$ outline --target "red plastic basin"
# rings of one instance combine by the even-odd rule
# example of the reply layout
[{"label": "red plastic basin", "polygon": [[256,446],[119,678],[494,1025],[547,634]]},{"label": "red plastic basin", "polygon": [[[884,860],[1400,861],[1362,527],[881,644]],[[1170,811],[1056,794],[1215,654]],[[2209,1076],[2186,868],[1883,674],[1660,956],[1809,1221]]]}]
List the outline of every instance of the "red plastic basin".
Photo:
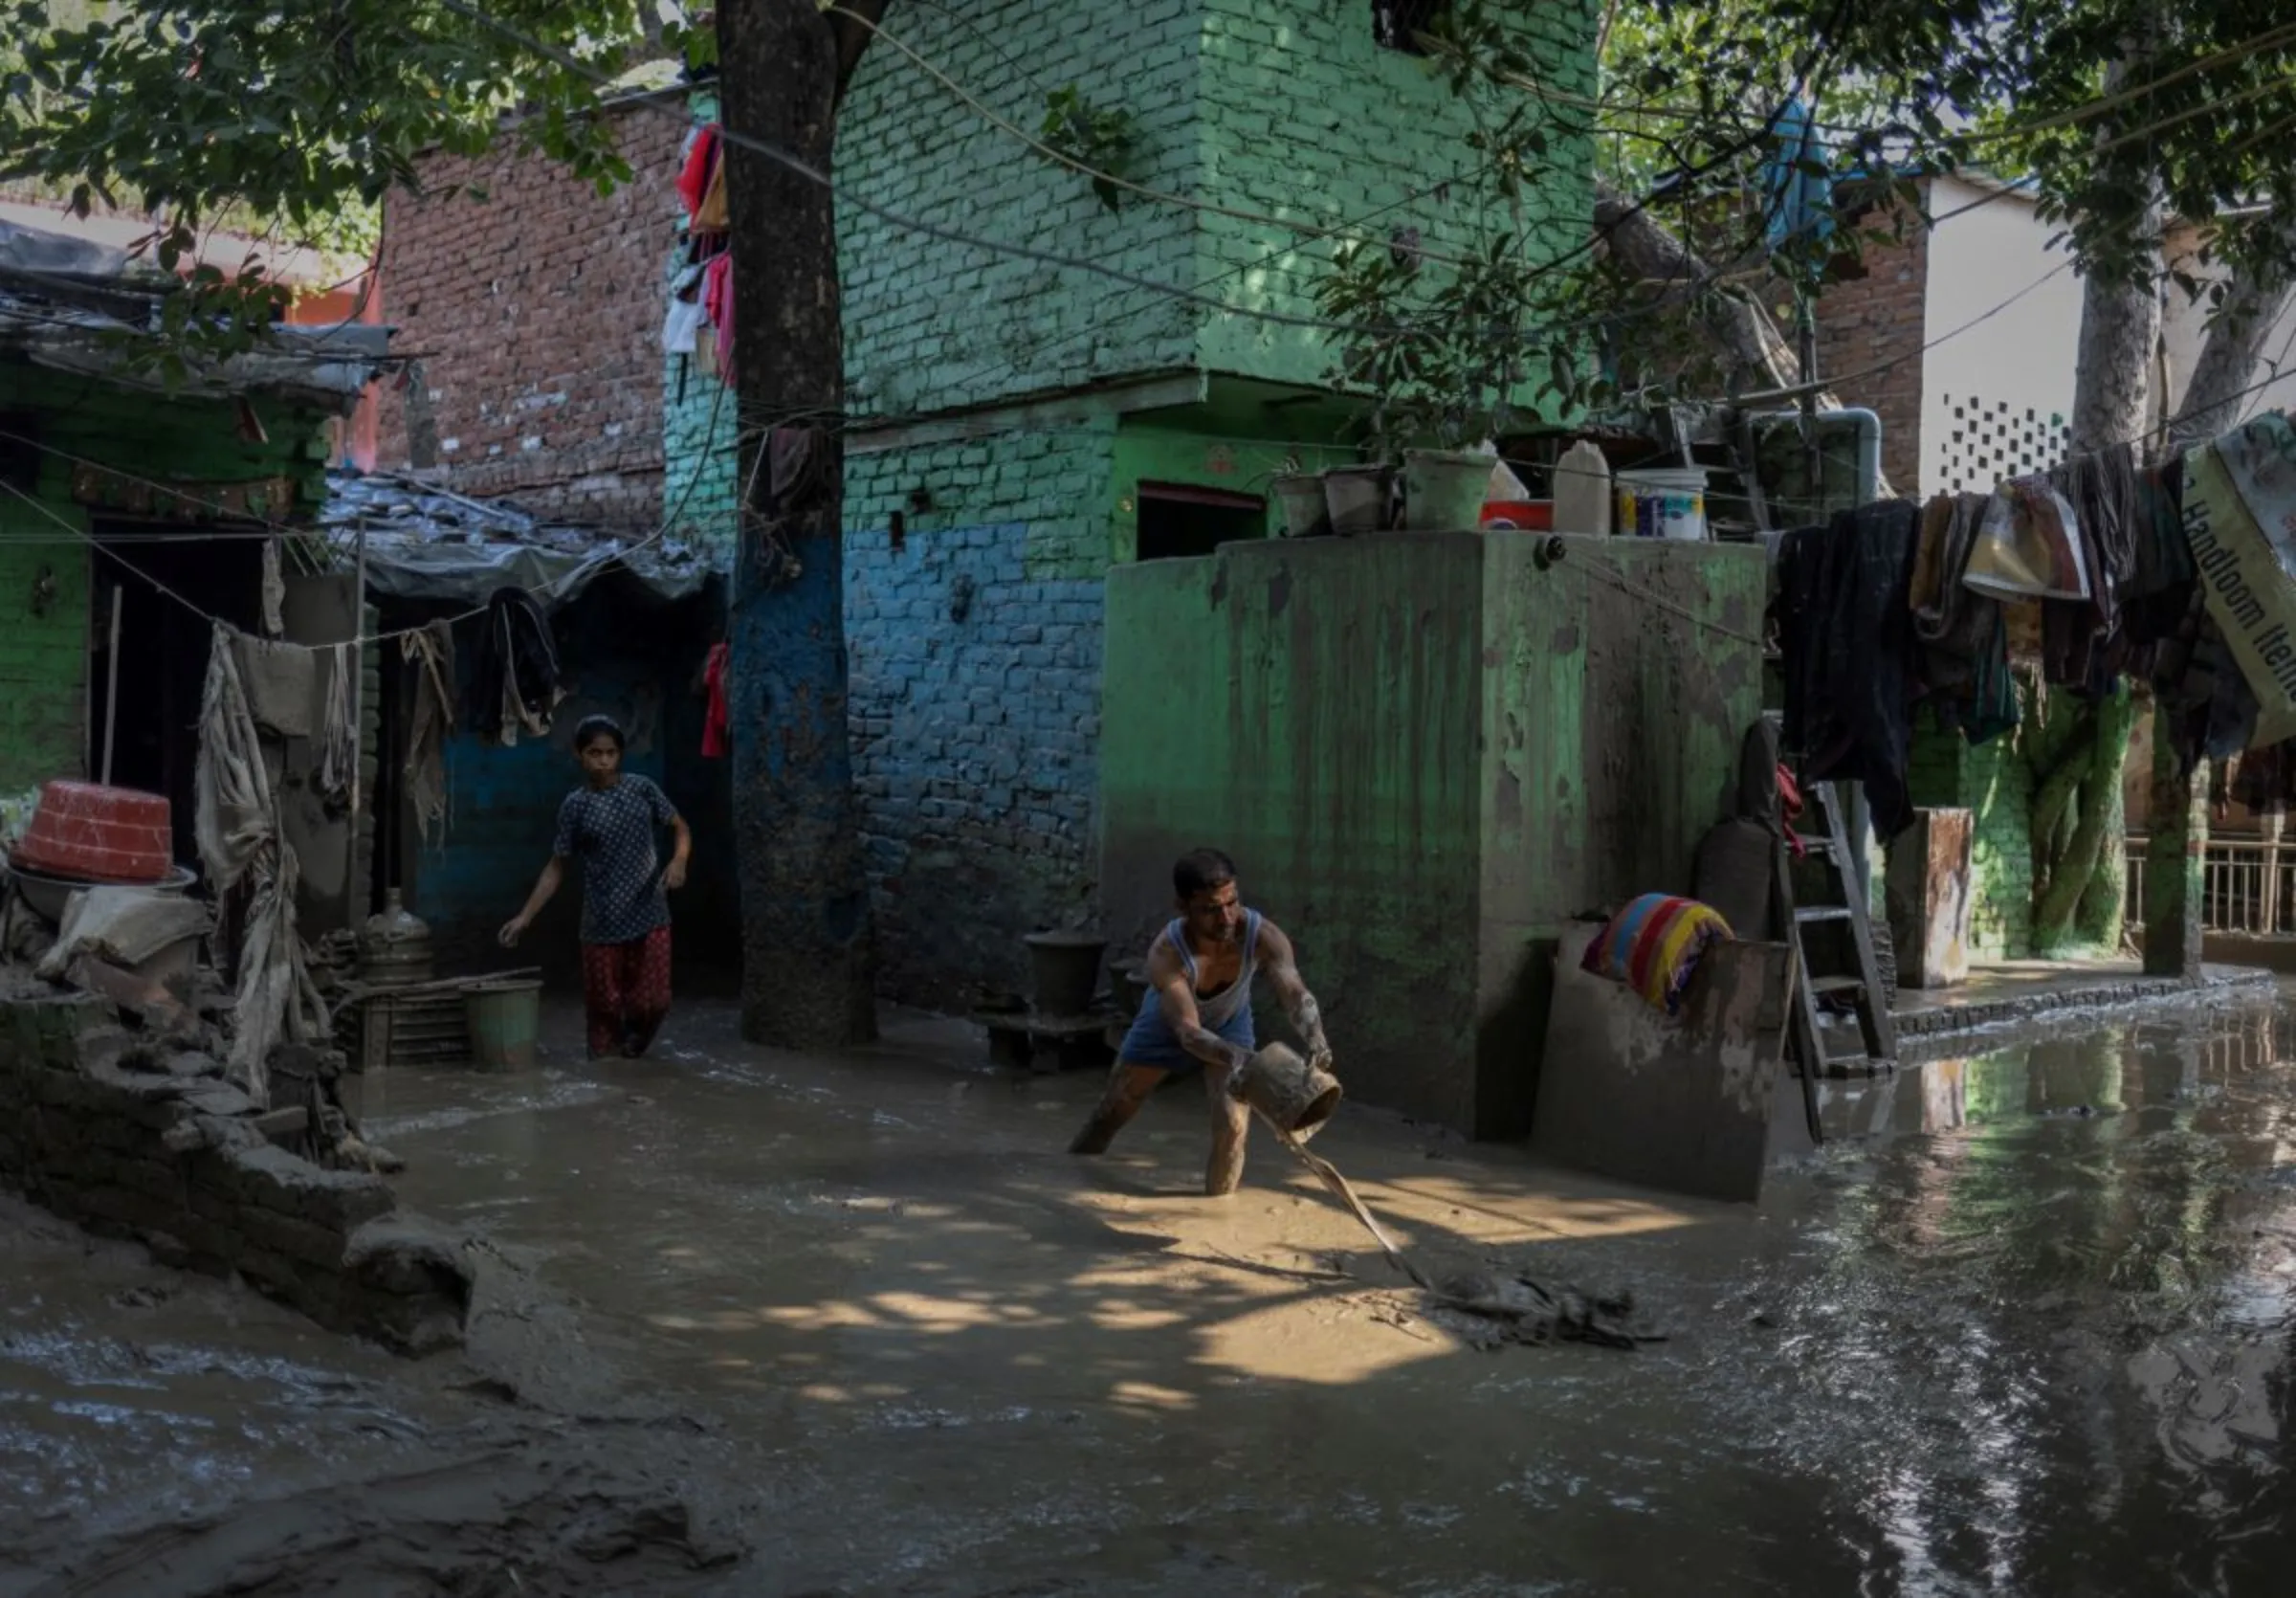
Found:
[{"label": "red plastic basin", "polygon": [[171,815],[166,797],[90,783],[58,780],[45,785],[33,818],[14,853],[14,858],[34,871],[99,882],[152,883],[168,877],[173,867]]},{"label": "red plastic basin", "polygon": [[1553,531],[1553,500],[1494,501],[1486,502],[1481,514],[1482,526],[1527,531]]}]

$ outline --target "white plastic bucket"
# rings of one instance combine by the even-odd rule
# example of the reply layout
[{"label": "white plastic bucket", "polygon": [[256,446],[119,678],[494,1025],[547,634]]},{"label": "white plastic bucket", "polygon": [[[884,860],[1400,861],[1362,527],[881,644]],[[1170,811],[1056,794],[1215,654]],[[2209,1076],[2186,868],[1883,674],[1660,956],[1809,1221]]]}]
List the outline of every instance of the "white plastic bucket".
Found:
[{"label": "white plastic bucket", "polygon": [[1701,542],[1708,538],[1704,499],[1707,473],[1702,467],[1621,472],[1617,478],[1618,531],[1621,535]]}]

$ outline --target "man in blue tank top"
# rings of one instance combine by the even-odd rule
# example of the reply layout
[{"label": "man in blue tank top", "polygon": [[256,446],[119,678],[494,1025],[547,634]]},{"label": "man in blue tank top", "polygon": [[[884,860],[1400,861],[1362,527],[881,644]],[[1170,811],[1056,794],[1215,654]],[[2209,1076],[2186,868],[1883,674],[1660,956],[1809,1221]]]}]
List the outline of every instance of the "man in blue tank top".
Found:
[{"label": "man in blue tank top", "polygon": [[1301,979],[1291,942],[1274,924],[1241,903],[1233,860],[1217,850],[1200,849],[1180,859],[1173,874],[1180,913],[1153,942],[1146,964],[1147,995],[1121,1046],[1106,1094],[1070,1150],[1078,1154],[1103,1154],[1115,1135],[1171,1073],[1203,1065],[1214,1128],[1204,1187],[1211,1196],[1232,1193],[1240,1184],[1249,1113],[1230,1086],[1256,1048],[1251,1005],[1253,978],[1264,969],[1281,1005],[1309,1051],[1311,1064],[1327,1071],[1332,1063],[1318,1007]]}]

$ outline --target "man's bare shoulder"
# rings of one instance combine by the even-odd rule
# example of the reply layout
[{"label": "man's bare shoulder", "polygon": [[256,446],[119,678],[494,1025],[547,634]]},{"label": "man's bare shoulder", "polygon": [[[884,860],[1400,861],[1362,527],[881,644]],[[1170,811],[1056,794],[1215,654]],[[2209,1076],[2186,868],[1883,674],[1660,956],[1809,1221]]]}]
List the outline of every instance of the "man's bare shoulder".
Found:
[{"label": "man's bare shoulder", "polygon": [[1160,986],[1162,982],[1185,973],[1178,951],[1165,932],[1159,931],[1152,941],[1146,962],[1146,973],[1152,986]]},{"label": "man's bare shoulder", "polygon": [[1292,964],[1295,958],[1293,946],[1287,934],[1271,920],[1263,917],[1258,935],[1261,955],[1264,962],[1269,964]]}]

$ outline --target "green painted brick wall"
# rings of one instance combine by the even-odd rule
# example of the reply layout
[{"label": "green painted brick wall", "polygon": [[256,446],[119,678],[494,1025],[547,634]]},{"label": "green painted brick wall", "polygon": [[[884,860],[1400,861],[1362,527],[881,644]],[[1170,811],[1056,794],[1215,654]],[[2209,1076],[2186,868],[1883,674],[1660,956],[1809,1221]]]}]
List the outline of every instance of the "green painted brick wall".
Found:
[{"label": "green painted brick wall", "polygon": [[[700,358],[664,353],[663,419],[664,464],[662,518],[672,537],[710,550],[721,567],[730,566],[735,540],[740,413],[735,392]],[[686,256],[685,216],[673,198],[670,206],[677,214],[678,241],[663,263],[665,298]],[[689,98],[689,111],[696,126],[716,119],[719,107],[715,93],[701,90]],[[713,342],[716,331],[704,325],[699,338]]]},{"label": "green painted brick wall", "polygon": [[[1133,314],[1115,299],[1127,292],[1105,278],[918,235],[846,205],[839,219],[850,407],[890,416],[973,405],[1126,373],[1190,366],[1197,324],[1184,303],[1167,300]],[[866,55],[840,117],[837,171],[848,190],[925,221],[1068,256],[1099,259],[1162,283],[1185,282],[1196,249],[1194,212],[1143,202],[1111,214],[1080,175],[1048,163],[885,39]],[[895,9],[886,22],[891,33],[1001,119],[1034,135],[1044,119],[1047,93],[1074,82],[1093,103],[1130,110],[1137,132],[1133,176],[1160,189],[1190,189],[1199,183],[1198,96],[1202,21],[1199,0],[1161,0],[1092,8],[1088,25],[1061,0],[988,0],[975,4]]]},{"label": "green painted brick wall", "polygon": [[[72,498],[73,455],[137,477],[172,483],[236,482],[288,474],[299,478],[305,504],[314,504],[322,487],[326,447],[316,419],[259,403],[256,410],[271,442],[252,445],[239,440],[229,405],[140,392],[16,362],[0,362],[0,411],[30,419],[41,445],[33,504],[15,493],[0,492],[0,791],[16,792],[52,777],[83,775],[90,630],[91,545],[77,538],[92,528],[88,511]],[[44,572],[55,586],[52,598],[35,602],[35,588]]]},{"label": "green painted brick wall", "polygon": [[[1203,0],[1201,189],[1236,209],[1381,239],[1413,228],[1430,252],[1464,254],[1510,224],[1465,140],[1475,126],[1473,110],[1420,58],[1381,47],[1374,39],[1370,4],[1329,0]],[[1197,237],[1197,280],[1203,292],[1256,309],[1314,317],[1314,282],[1336,246],[1269,223],[1206,212]],[[1199,338],[1199,360],[1207,369],[1305,384],[1327,382],[1332,363],[1324,330],[1207,311]],[[1522,193],[1523,216],[1538,248],[1558,256],[1584,238],[1592,212],[1592,149],[1584,138],[1555,135],[1544,172]],[[1595,17],[1589,0],[1538,0],[1511,7],[1519,35],[1534,46],[1542,78],[1562,93],[1593,94]]]},{"label": "green painted brick wall", "polygon": [[[1483,236],[1488,189],[1464,141],[1473,114],[1421,60],[1375,44],[1370,5],[1339,0],[1160,0],[1095,9],[1088,26],[1058,0],[991,0],[891,12],[888,26],[940,77],[885,40],[871,48],[841,117],[837,172],[850,192],[930,222],[1119,268],[1149,280],[1250,309],[1314,316],[1314,281],[1335,246],[1283,227],[1130,195],[1112,214],[1080,175],[1049,163],[982,110],[1033,136],[1042,122],[1046,93],[1074,83],[1093,105],[1129,112],[1137,138],[1130,176],[1151,188],[1319,229],[1359,222],[1372,237],[1411,226],[1430,249],[1455,251]],[[896,416],[982,404],[1127,375],[1189,368],[1320,385],[1332,365],[1323,332],[1222,311],[1077,271],[923,237],[848,205],[839,216],[850,398],[854,410]],[[1556,137],[1546,172],[1524,192],[1524,212],[1539,242],[1558,255],[1584,237],[1591,189],[1591,150],[1582,139]],[[1593,88],[1591,0],[1522,0],[1517,27],[1540,48],[1542,77],[1568,93]]]}]

